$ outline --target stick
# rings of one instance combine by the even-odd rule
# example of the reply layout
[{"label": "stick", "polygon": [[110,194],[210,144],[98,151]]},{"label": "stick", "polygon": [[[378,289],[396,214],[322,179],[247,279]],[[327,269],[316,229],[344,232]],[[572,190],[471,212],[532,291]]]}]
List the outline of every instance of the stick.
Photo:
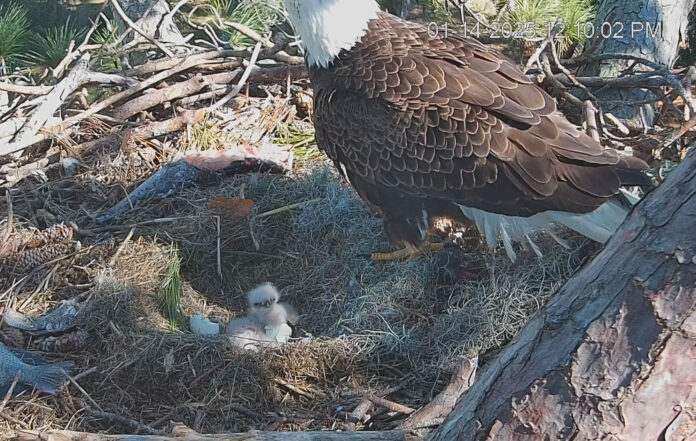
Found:
[{"label": "stick", "polygon": [[214,105],[210,107],[211,111],[217,110],[228,102],[233,98],[240,92],[250,75],[252,70],[255,66],[257,60],[261,49],[261,44],[260,42],[256,44],[248,65],[243,74],[237,85],[233,88],[231,92]]},{"label": "stick", "polygon": [[9,243],[9,240],[13,230],[14,215],[13,208],[12,197],[9,191],[6,193],[7,215],[5,230],[2,237],[2,245],[0,245],[0,256],[2,256],[5,251],[4,249],[5,245]]},{"label": "stick", "polygon": [[270,40],[264,37],[252,29],[240,23],[228,21],[223,21],[224,25],[228,26],[258,43],[262,43],[265,47],[272,47],[275,45]]},{"label": "stick", "polygon": [[411,408],[394,402],[378,396],[371,395],[367,398],[374,404],[385,408],[391,411],[409,415],[417,411]]},{"label": "stick", "polygon": [[23,149],[20,146],[29,139],[35,136],[40,129],[63,103],[67,97],[79,87],[82,78],[88,70],[90,58],[90,54],[86,53],[80,60],[64,80],[59,83],[46,97],[44,102],[34,113],[30,119],[24,126],[17,136],[16,142],[0,148],[0,155],[9,153]]},{"label": "stick", "polygon": [[572,73],[562,64],[556,48],[555,44],[551,44],[551,52],[555,63],[558,67],[566,76],[570,80],[573,85],[582,89],[594,102],[599,103],[600,100],[584,85],[578,81]]},{"label": "stick", "polygon": [[[366,414],[373,406],[373,402],[367,397],[365,397],[348,416],[348,421],[343,424],[343,430],[348,431],[354,431],[358,422],[362,421]],[[407,382],[413,378],[408,377],[403,379],[400,383],[395,386],[384,389],[377,394],[373,394],[370,396],[386,396],[401,390]]]},{"label": "stick", "polygon": [[397,427],[397,429],[406,430],[410,430],[431,425],[433,421],[438,421],[448,416],[452,411],[457,401],[462,394],[470,388],[474,381],[478,365],[478,357],[471,358],[463,357],[458,368],[454,373],[450,384],[441,392],[427,405],[414,413]]},{"label": "stick", "polygon": [[117,251],[112,257],[109,261],[108,265],[109,267],[113,267],[117,260],[119,256],[120,256],[134,234],[135,228],[131,228],[125,239],[119,247]]},{"label": "stick", "polygon": [[539,57],[539,64],[546,76],[545,79],[556,91],[571,103],[575,106],[581,109],[583,105],[581,100],[572,94],[568,92],[564,85],[556,79],[551,70],[550,62],[546,53],[542,53]]},{"label": "stick", "polygon": [[124,22],[133,30],[139,34],[159,48],[163,53],[169,57],[174,57],[174,54],[161,43],[154,38],[148,35],[144,32],[125,14],[117,0],[110,0],[112,5],[119,15]]},{"label": "stick", "polygon": [[685,90],[684,86],[668,68],[656,62],[640,57],[632,55],[616,53],[607,53],[592,56],[588,59],[591,61],[600,61],[608,59],[615,59],[633,61],[644,65],[653,69],[666,79],[669,85],[678,92],[678,93],[688,105],[692,113],[696,112],[696,102],[691,95]]},{"label": "stick", "polygon": [[348,420],[343,426],[343,430],[348,431],[354,431],[357,423],[361,421],[365,416],[368,411],[372,408],[373,404],[369,399],[365,398],[356,407],[348,416]]},{"label": "stick", "polygon": [[320,198],[316,198],[311,200],[292,204],[272,210],[262,213],[257,216],[259,218],[267,217],[275,215],[296,209],[302,208],[305,205],[323,200]]},{"label": "stick", "polygon": [[54,86],[29,86],[15,85],[11,83],[0,83],[0,91],[5,91],[7,92],[25,95],[33,95],[40,96],[48,94],[52,90],[54,89]]},{"label": "stick", "polygon": [[82,43],[72,52],[72,45],[74,41],[71,44],[71,48],[66,56],[53,71],[52,75],[54,79],[62,77],[64,71],[75,58],[88,49],[89,45],[89,40],[98,27],[101,15],[106,7],[107,3],[103,3],[97,14],[97,19],[93,22],[91,27],[85,36]]},{"label": "stick", "polygon": [[111,412],[101,411],[97,411],[88,407],[86,409],[86,413],[95,418],[102,419],[120,424],[130,428],[136,431],[152,435],[165,435],[164,431],[156,429],[133,419],[124,417]]},{"label": "stick", "polygon": [[539,64],[539,57],[546,48],[549,43],[553,44],[553,41],[560,30],[560,28],[563,23],[562,19],[558,18],[553,26],[554,27],[550,29],[549,34],[541,43],[539,46],[528,60],[523,71],[525,74],[529,70],[534,63]]},{"label": "stick", "polygon": [[21,370],[16,373],[14,378],[1,403],[0,404],[0,412],[1,414],[4,410],[11,397],[15,387],[18,383],[20,380],[22,375],[22,371]]},{"label": "stick", "polygon": [[600,142],[600,137],[598,128],[597,123],[596,114],[596,110],[591,100],[586,100],[583,104],[583,114],[586,126],[586,130],[587,134],[591,136],[596,142]]},{"label": "stick", "polygon": [[311,400],[313,400],[316,398],[314,394],[300,389],[284,380],[277,378],[274,381],[279,385],[287,389],[292,392],[305,397]]}]

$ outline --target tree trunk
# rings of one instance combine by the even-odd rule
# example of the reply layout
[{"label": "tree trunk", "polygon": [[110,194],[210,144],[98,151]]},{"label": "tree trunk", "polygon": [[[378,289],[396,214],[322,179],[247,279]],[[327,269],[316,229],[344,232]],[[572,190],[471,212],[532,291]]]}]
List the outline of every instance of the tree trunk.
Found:
[{"label": "tree trunk", "polygon": [[[579,30],[571,22],[565,25],[573,27],[572,32],[580,32],[588,36],[593,33],[595,38],[602,36],[605,37],[599,46],[597,53],[617,53],[642,57],[671,68],[677,59],[680,44],[685,40],[688,23],[688,16],[694,5],[694,0],[600,0],[594,27],[580,23]],[[653,125],[655,118],[654,104],[626,105],[627,102],[644,100],[654,95],[646,89],[617,89],[602,90],[602,96],[607,100],[616,100],[622,104],[606,106],[605,110],[639,127],[643,125],[649,127]],[[633,62],[624,60],[608,60],[600,62],[589,63],[579,69],[578,76],[616,76]]]},{"label": "tree trunk", "polygon": [[[139,23],[139,28],[147,34],[155,38],[164,42],[175,43],[181,43],[184,39],[181,33],[169,15],[170,9],[169,4],[164,0],[118,0],[118,2],[125,13],[132,21],[137,23],[141,18],[146,17],[143,21]],[[125,32],[129,27],[112,8],[113,14],[118,24],[120,32]],[[131,34],[131,41],[133,38],[140,39],[144,38],[137,34]]]},{"label": "tree trunk", "polygon": [[[171,43],[182,44],[185,40],[170,15],[170,6],[166,0],[117,0],[122,10],[145,34],[165,43]],[[116,20],[120,35],[129,29],[129,25],[123,20],[117,10],[111,5],[112,14]],[[130,60],[132,65],[139,65],[145,60],[145,56],[141,53],[133,53]],[[125,41],[129,42],[133,40],[144,41],[144,37],[136,32],[132,31],[130,35]]]},{"label": "tree trunk", "polygon": [[696,439],[696,232],[696,151],[692,151],[684,162],[663,185],[641,202],[600,254],[568,282],[553,299],[482,372],[470,390],[463,395],[454,411],[430,441],[475,440],[581,440],[646,441],[650,440],[683,441]]}]

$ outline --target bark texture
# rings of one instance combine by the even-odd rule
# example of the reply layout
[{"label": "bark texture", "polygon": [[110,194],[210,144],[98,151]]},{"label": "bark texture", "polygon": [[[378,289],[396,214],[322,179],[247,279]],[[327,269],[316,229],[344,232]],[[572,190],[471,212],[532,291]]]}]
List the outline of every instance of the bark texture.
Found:
[{"label": "bark texture", "polygon": [[[181,33],[169,15],[170,9],[169,4],[164,0],[118,0],[119,4],[125,13],[133,22],[137,23],[140,29],[148,35],[164,42],[175,43],[181,43],[184,39]],[[116,11],[112,11],[117,22],[121,33],[125,32],[129,26],[124,22]],[[144,38],[136,33],[132,33],[128,41],[134,38],[140,40]],[[137,22],[145,17],[140,23]]]},{"label": "bark texture", "polygon": [[[616,53],[637,56],[659,63],[667,67],[672,67],[677,59],[680,44],[686,37],[689,14],[694,5],[694,0],[600,0],[594,25],[595,38],[600,35],[605,36],[596,53]],[[608,105],[606,110],[618,117],[640,125],[644,122],[647,126],[652,126],[655,118],[655,110],[653,104],[627,105],[623,103],[650,98],[653,94],[644,89],[617,89],[602,89],[603,99],[621,101],[620,105]],[[633,62],[622,60],[608,60],[600,62],[589,63],[579,69],[578,76],[616,76]],[[580,32],[583,32],[584,23],[580,23]],[[572,32],[578,32],[575,27]],[[566,24],[570,27],[575,24]]]},{"label": "bark texture", "polygon": [[692,151],[684,162],[663,185],[641,202],[600,254],[567,283],[547,306],[531,320],[506,349],[490,362],[469,391],[463,395],[454,411],[433,437],[431,441],[476,440],[610,440],[617,441],[650,440],[683,441],[696,439],[696,231],[696,151]]}]

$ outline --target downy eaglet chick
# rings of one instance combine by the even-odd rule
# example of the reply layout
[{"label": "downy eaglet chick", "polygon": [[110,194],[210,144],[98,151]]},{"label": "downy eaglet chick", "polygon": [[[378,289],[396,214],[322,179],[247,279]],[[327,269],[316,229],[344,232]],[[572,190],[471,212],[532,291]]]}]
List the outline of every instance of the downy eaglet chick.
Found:
[{"label": "downy eaglet chick", "polygon": [[249,310],[247,315],[230,321],[226,329],[226,334],[231,337],[233,344],[243,349],[250,349],[255,350],[261,347],[277,347],[286,342],[292,331],[288,324],[297,324],[299,317],[293,306],[283,303],[279,303],[280,294],[272,284],[267,283],[257,287],[248,293],[247,298]]}]

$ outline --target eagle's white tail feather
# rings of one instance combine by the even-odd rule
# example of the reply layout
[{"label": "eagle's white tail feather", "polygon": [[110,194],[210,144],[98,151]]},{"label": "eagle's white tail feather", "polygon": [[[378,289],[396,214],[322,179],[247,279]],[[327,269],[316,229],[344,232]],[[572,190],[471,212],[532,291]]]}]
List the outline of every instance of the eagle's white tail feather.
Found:
[{"label": "eagle's white tail feather", "polygon": [[619,199],[611,199],[592,212],[586,214],[580,215],[564,212],[554,211],[548,212],[549,216],[556,221],[591,239],[601,243],[605,243],[617,229],[628,214],[629,210]]},{"label": "eagle's white tail feather", "polygon": [[[475,222],[480,232],[485,238],[488,245],[492,247],[496,245],[498,240],[502,239],[504,247],[509,258],[514,261],[517,257],[511,242],[515,240],[526,239],[536,254],[541,258],[541,251],[532,241],[528,234],[539,231],[546,230],[562,245],[567,248],[567,243],[552,233],[551,228],[555,222],[562,224],[589,238],[604,244],[616,230],[630,211],[620,199],[616,198],[608,201],[592,212],[585,214],[576,214],[558,211],[550,211],[527,217],[506,216],[460,205],[460,209],[465,216]],[[634,195],[626,198],[632,203],[638,202]]]}]

